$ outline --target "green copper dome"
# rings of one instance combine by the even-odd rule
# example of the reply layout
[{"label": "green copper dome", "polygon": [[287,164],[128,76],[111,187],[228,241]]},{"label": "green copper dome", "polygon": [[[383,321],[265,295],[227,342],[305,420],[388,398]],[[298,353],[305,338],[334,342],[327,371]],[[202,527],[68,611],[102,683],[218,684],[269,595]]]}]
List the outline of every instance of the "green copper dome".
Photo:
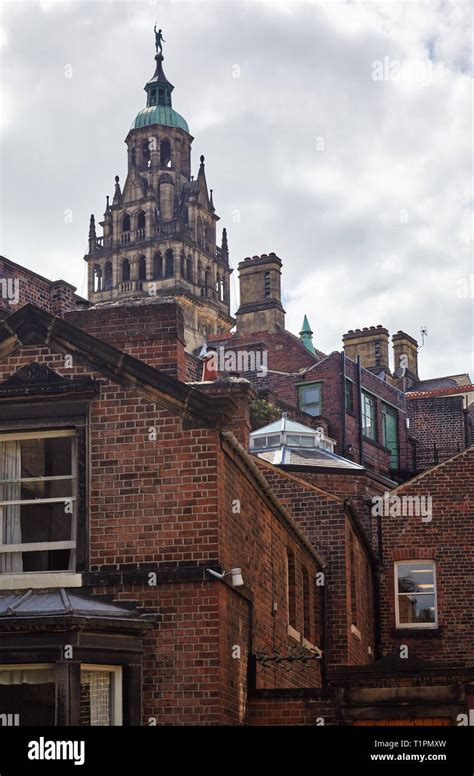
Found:
[{"label": "green copper dome", "polygon": [[185,119],[170,106],[154,105],[143,109],[138,113],[131,128],[137,128],[157,124],[171,127],[180,128],[189,133],[189,128]]}]

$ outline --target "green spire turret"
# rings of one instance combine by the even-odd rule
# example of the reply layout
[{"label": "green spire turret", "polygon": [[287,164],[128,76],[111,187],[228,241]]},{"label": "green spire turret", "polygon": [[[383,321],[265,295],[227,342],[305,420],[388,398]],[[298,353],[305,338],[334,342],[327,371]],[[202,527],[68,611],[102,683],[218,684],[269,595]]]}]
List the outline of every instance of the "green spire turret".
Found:
[{"label": "green spire turret", "polygon": [[303,321],[302,328],[299,334],[300,340],[306,349],[312,354],[316,355],[316,353],[312,340],[313,331],[312,331],[308,320],[306,314]]}]

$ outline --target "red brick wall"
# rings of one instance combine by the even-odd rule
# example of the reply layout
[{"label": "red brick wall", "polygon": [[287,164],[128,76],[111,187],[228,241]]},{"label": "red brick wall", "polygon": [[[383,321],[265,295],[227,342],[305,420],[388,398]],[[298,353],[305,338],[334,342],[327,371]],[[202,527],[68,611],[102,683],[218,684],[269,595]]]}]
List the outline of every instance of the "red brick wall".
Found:
[{"label": "red brick wall", "polygon": [[450,457],[465,447],[465,425],[463,407],[463,399],[460,395],[450,397],[436,397],[413,399],[407,399],[407,408],[410,420],[410,436],[416,440],[417,459],[420,468],[436,464],[436,453],[440,462]]},{"label": "red brick wall", "polygon": [[185,380],[186,367],[185,362],[183,316],[180,306],[176,302],[164,303],[156,303],[151,304],[114,306],[70,312],[64,316],[67,322],[143,361],[179,379]]},{"label": "red brick wall", "polygon": [[29,302],[51,314],[61,317],[66,311],[74,309],[78,306],[74,297],[75,287],[62,280],[50,281],[0,256],[0,279],[4,278],[17,282],[19,298],[16,304],[0,293],[0,311],[4,311],[9,314],[19,309]]},{"label": "red brick wall", "polygon": [[322,489],[327,492],[346,500],[357,517],[373,547],[374,551],[378,552],[377,521],[371,514],[373,496],[382,495],[393,487],[376,480],[374,475],[363,473],[359,474],[349,473],[335,473],[328,468],[327,472],[301,471],[295,472],[296,476]]},{"label": "red brick wall", "polygon": [[[474,658],[474,622],[472,616],[474,609],[474,586],[472,580],[472,571],[474,560],[474,448],[472,447],[454,458],[392,491],[391,495],[432,496],[432,522],[422,522],[421,517],[383,517],[384,552],[383,557],[383,575],[381,581],[381,622],[383,648],[388,652],[395,650],[402,644],[407,644],[411,652],[424,659],[444,663],[459,661],[463,664],[472,665]],[[439,626],[438,630],[404,630],[400,632],[395,629],[395,614],[393,565],[396,560],[412,560],[432,558],[436,562]]]},{"label": "red brick wall", "polygon": [[[253,602],[251,609],[240,607],[239,616],[228,620],[233,632],[231,639],[235,645],[241,643],[245,633],[245,625],[251,613],[253,622],[252,637],[252,649],[254,653],[265,652],[270,655],[275,649],[282,654],[290,654],[291,650],[301,646],[303,634],[303,590],[302,569],[306,568],[309,578],[310,599],[309,603],[313,643],[320,647],[320,589],[316,585],[316,575],[320,568],[310,550],[306,550],[297,537],[264,501],[253,478],[236,477],[236,470],[242,466],[237,454],[225,445],[225,457],[220,461],[219,478],[221,517],[219,523],[219,556],[225,568],[241,567],[244,580],[252,592]],[[265,667],[259,662],[257,670],[257,687],[288,687],[321,686],[320,662],[315,660],[307,663],[293,663],[289,672],[274,662]],[[294,554],[296,575],[296,630],[300,634],[298,640],[288,633],[289,618],[287,580],[287,548]],[[239,662],[228,656],[227,677],[237,676],[242,669]],[[236,677],[232,682],[235,689],[234,707],[238,706],[238,683]],[[231,596],[237,594],[231,589],[226,599],[226,609]],[[238,501],[240,512],[236,511]]]},{"label": "red brick wall", "polygon": [[[47,347],[26,346],[0,364],[0,381],[33,360],[45,364],[67,378],[88,374],[101,381],[101,396],[91,402],[88,437],[89,451],[88,517],[91,572],[108,572],[147,573],[151,570],[206,567],[214,563],[226,570],[240,565],[246,585],[242,590],[208,576],[201,581],[160,583],[154,588],[145,583],[109,582],[94,588],[95,592],[112,594],[116,599],[136,601],[161,617],[159,623],[146,642],[144,681],[144,724],[151,716],[160,724],[235,724],[245,720],[248,652],[279,650],[281,655],[296,644],[289,638],[286,581],[286,547],[293,549],[299,571],[304,566],[313,582],[318,566],[310,550],[273,503],[262,496],[262,486],[247,473],[245,459],[214,429],[182,429],[180,420],[169,411],[160,409],[131,390],[116,384],[85,368],[75,356],[72,368],[65,368],[64,354],[53,353]],[[319,686],[321,681],[319,660],[294,664],[290,672],[274,667],[257,669],[258,685],[264,687],[288,687]],[[302,580],[300,572],[297,579],[298,621],[302,618]],[[315,634],[319,639],[318,602],[312,589]],[[241,513],[232,512],[232,501],[241,501]],[[240,645],[240,658],[233,657],[232,646]],[[157,439],[148,437],[153,428]]]},{"label": "red brick wall", "polygon": [[267,695],[263,693],[258,697],[250,698],[247,724],[252,726],[273,725],[279,726],[284,725],[335,725],[338,721],[337,703],[335,698],[328,698],[320,697],[315,693],[299,697]]},{"label": "red brick wall", "polygon": [[[365,546],[358,538],[346,513],[344,501],[328,494],[300,480],[297,475],[290,474],[257,459],[258,464],[274,491],[289,510],[304,533],[320,551],[328,564],[325,574],[327,598],[328,647],[328,666],[365,664],[372,661],[374,651],[373,596],[371,566]],[[351,607],[351,581],[355,576],[351,574],[350,539],[352,534],[355,548],[356,622],[353,622]],[[351,628],[352,624],[357,626],[357,634]],[[372,649],[372,656],[368,651],[369,645]]]}]

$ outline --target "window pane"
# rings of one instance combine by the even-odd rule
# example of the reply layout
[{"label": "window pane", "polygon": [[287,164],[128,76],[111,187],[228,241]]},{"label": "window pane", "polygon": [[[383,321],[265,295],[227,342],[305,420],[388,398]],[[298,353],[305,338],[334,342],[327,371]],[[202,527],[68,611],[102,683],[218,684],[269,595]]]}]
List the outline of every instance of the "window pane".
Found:
[{"label": "window pane", "polygon": [[311,386],[302,389],[303,396],[303,400],[305,404],[318,403],[320,398],[320,391],[319,386]]},{"label": "window pane", "polygon": [[296,446],[300,446],[301,440],[300,436],[296,435],[288,435],[287,438],[287,444],[290,445]]},{"label": "window pane", "polygon": [[309,436],[301,436],[301,446],[312,447],[314,446],[314,438]]},{"label": "window pane", "polygon": [[80,692],[80,725],[87,726],[108,726],[113,724],[113,718],[112,707],[114,674],[109,671],[90,671],[85,669],[81,669]]},{"label": "window pane", "polygon": [[435,622],[435,595],[411,595],[401,595],[398,597],[399,603],[399,619],[400,623],[420,623]]},{"label": "window pane", "polygon": [[[20,498],[23,500],[42,499],[57,498],[67,498],[73,496],[73,479],[61,479],[63,480],[43,481],[21,483],[21,491]],[[11,498],[8,494],[4,500]]]},{"label": "window pane", "polygon": [[18,722],[20,726],[44,725],[52,727],[55,723],[55,680],[53,667],[42,669],[31,669],[23,665],[20,669],[8,670],[0,668],[0,714],[18,714]]},{"label": "window pane", "polygon": [[274,446],[279,446],[280,442],[280,435],[278,434],[276,435],[272,435],[268,437],[267,438],[267,446],[271,447]]},{"label": "window pane", "polygon": [[72,436],[62,437],[30,439],[20,441],[21,453],[21,477],[57,476],[71,474],[71,461],[72,441],[73,437]]},{"label": "window pane", "polygon": [[375,404],[373,398],[363,393],[362,400],[363,430],[364,434],[371,439],[376,439],[375,420]]},{"label": "window pane", "polygon": [[410,593],[414,592],[427,593],[434,593],[434,577],[433,564],[425,562],[404,564],[399,564],[397,568],[398,576],[398,593]]},{"label": "window pane", "polygon": [[[64,550],[49,550],[30,552],[25,552],[21,553],[23,562],[21,571],[28,572],[61,571],[66,571],[70,570],[71,562],[71,550],[66,549]],[[17,569],[11,569],[12,572]]]},{"label": "window pane", "polygon": [[253,447],[256,449],[260,449],[265,447],[265,437],[258,437],[253,439]]}]

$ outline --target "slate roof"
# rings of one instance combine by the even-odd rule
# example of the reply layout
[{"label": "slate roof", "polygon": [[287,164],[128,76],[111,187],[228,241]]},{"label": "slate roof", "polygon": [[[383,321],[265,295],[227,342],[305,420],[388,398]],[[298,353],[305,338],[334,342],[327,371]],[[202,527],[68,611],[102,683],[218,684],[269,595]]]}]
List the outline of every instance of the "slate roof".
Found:
[{"label": "slate roof", "polygon": [[135,620],[141,619],[145,616],[133,606],[118,605],[98,597],[79,595],[69,592],[63,588],[54,590],[40,591],[29,589],[20,593],[14,592],[0,595],[0,617],[21,617],[19,618],[46,616],[73,616]]},{"label": "slate roof", "polygon": [[462,375],[456,375],[434,378],[417,382],[412,385],[409,390],[411,392],[415,392],[428,391],[465,385],[470,385],[470,380],[469,375],[464,374]]}]

